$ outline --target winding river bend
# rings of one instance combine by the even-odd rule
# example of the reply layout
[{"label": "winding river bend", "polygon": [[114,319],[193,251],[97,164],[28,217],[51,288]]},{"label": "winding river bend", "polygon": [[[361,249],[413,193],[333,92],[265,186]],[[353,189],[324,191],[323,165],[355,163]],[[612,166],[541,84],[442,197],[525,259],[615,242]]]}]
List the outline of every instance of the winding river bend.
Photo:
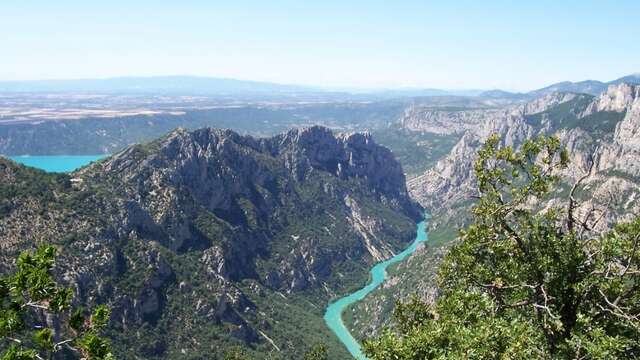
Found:
[{"label": "winding river bend", "polygon": [[351,334],[342,321],[342,312],[350,305],[361,300],[367,295],[383,283],[387,276],[386,269],[391,265],[401,261],[414,252],[419,244],[427,240],[426,225],[424,220],[417,225],[417,233],[416,238],[412,244],[403,251],[391,258],[375,265],[370,271],[370,281],[366,286],[349,295],[342,298],[330,304],[327,308],[324,317],[326,323],[331,330],[342,342],[353,356],[359,360],[367,360],[361,350],[361,346]]}]

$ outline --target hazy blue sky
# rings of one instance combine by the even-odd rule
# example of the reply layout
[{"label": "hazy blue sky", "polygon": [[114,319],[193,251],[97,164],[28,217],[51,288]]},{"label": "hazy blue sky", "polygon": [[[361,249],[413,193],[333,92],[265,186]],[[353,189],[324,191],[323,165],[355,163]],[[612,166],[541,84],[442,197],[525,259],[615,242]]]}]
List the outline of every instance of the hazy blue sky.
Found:
[{"label": "hazy blue sky", "polygon": [[303,0],[293,1],[239,0],[215,1],[80,0],[3,0],[0,6],[0,79],[7,80],[186,74],[330,86],[380,87],[415,86],[446,88],[498,88],[526,90],[563,80],[609,79],[640,71],[640,0],[598,1],[516,1],[395,1]]}]

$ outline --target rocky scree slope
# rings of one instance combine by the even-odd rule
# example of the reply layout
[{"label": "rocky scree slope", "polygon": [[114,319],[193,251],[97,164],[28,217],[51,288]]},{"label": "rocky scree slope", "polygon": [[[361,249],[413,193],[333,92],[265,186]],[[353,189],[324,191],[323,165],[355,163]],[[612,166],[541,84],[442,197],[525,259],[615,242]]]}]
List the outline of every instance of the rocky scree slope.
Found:
[{"label": "rocky scree slope", "polygon": [[134,146],[72,174],[48,174],[0,159],[0,245],[2,249],[2,272],[8,271],[11,258],[19,251],[42,242],[53,242],[62,248],[57,271],[62,281],[74,287],[82,304],[108,303],[114,309],[109,334],[120,357],[195,358],[219,357],[228,346],[241,345],[256,357],[298,358],[311,345],[319,340],[329,344],[332,359],[349,358],[324,325],[322,316],[327,300],[365,282],[369,266],[406,246],[415,237],[415,223],[422,215],[422,209],[409,198],[401,168],[388,149],[375,144],[367,134],[335,135],[323,127],[311,127],[260,140],[226,130],[204,129],[193,131],[177,130],[153,142]]}]

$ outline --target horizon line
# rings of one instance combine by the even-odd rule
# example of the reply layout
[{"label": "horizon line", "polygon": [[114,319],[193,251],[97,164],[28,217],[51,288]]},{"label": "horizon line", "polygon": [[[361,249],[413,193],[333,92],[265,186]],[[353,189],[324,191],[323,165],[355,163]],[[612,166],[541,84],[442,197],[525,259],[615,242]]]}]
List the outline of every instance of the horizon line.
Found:
[{"label": "horizon line", "polygon": [[103,81],[123,79],[143,79],[166,78],[187,78],[207,80],[216,80],[233,81],[305,88],[310,90],[333,91],[369,91],[373,92],[388,91],[423,91],[427,90],[438,91],[460,92],[467,91],[504,91],[512,93],[526,93],[542,89],[551,86],[564,83],[579,83],[593,81],[605,84],[627,77],[640,77],[640,72],[633,72],[608,81],[598,80],[590,78],[581,80],[565,80],[557,81],[543,87],[525,90],[519,89],[509,89],[492,87],[476,87],[478,86],[454,88],[425,85],[407,85],[373,86],[343,85],[323,85],[289,82],[281,82],[265,80],[258,80],[235,77],[208,75],[182,74],[142,75],[127,75],[68,78],[50,78],[30,79],[8,80],[0,79],[0,83],[31,83],[44,82]]}]

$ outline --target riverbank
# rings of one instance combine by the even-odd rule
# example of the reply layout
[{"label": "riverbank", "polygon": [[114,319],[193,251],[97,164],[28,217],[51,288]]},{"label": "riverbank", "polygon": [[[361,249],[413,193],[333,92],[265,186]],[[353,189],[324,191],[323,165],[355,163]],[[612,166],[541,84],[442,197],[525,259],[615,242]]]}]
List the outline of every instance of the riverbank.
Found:
[{"label": "riverbank", "polygon": [[360,344],[352,335],[346,327],[342,319],[342,314],[347,307],[361,300],[384,282],[387,277],[386,269],[390,266],[403,260],[414,252],[415,252],[419,244],[427,241],[426,222],[423,221],[417,224],[417,231],[416,238],[408,248],[393,257],[377,264],[370,270],[370,279],[367,285],[351,294],[331,303],[327,308],[324,318],[327,325],[340,340],[354,357],[359,360],[365,360],[367,359],[362,352]]}]

